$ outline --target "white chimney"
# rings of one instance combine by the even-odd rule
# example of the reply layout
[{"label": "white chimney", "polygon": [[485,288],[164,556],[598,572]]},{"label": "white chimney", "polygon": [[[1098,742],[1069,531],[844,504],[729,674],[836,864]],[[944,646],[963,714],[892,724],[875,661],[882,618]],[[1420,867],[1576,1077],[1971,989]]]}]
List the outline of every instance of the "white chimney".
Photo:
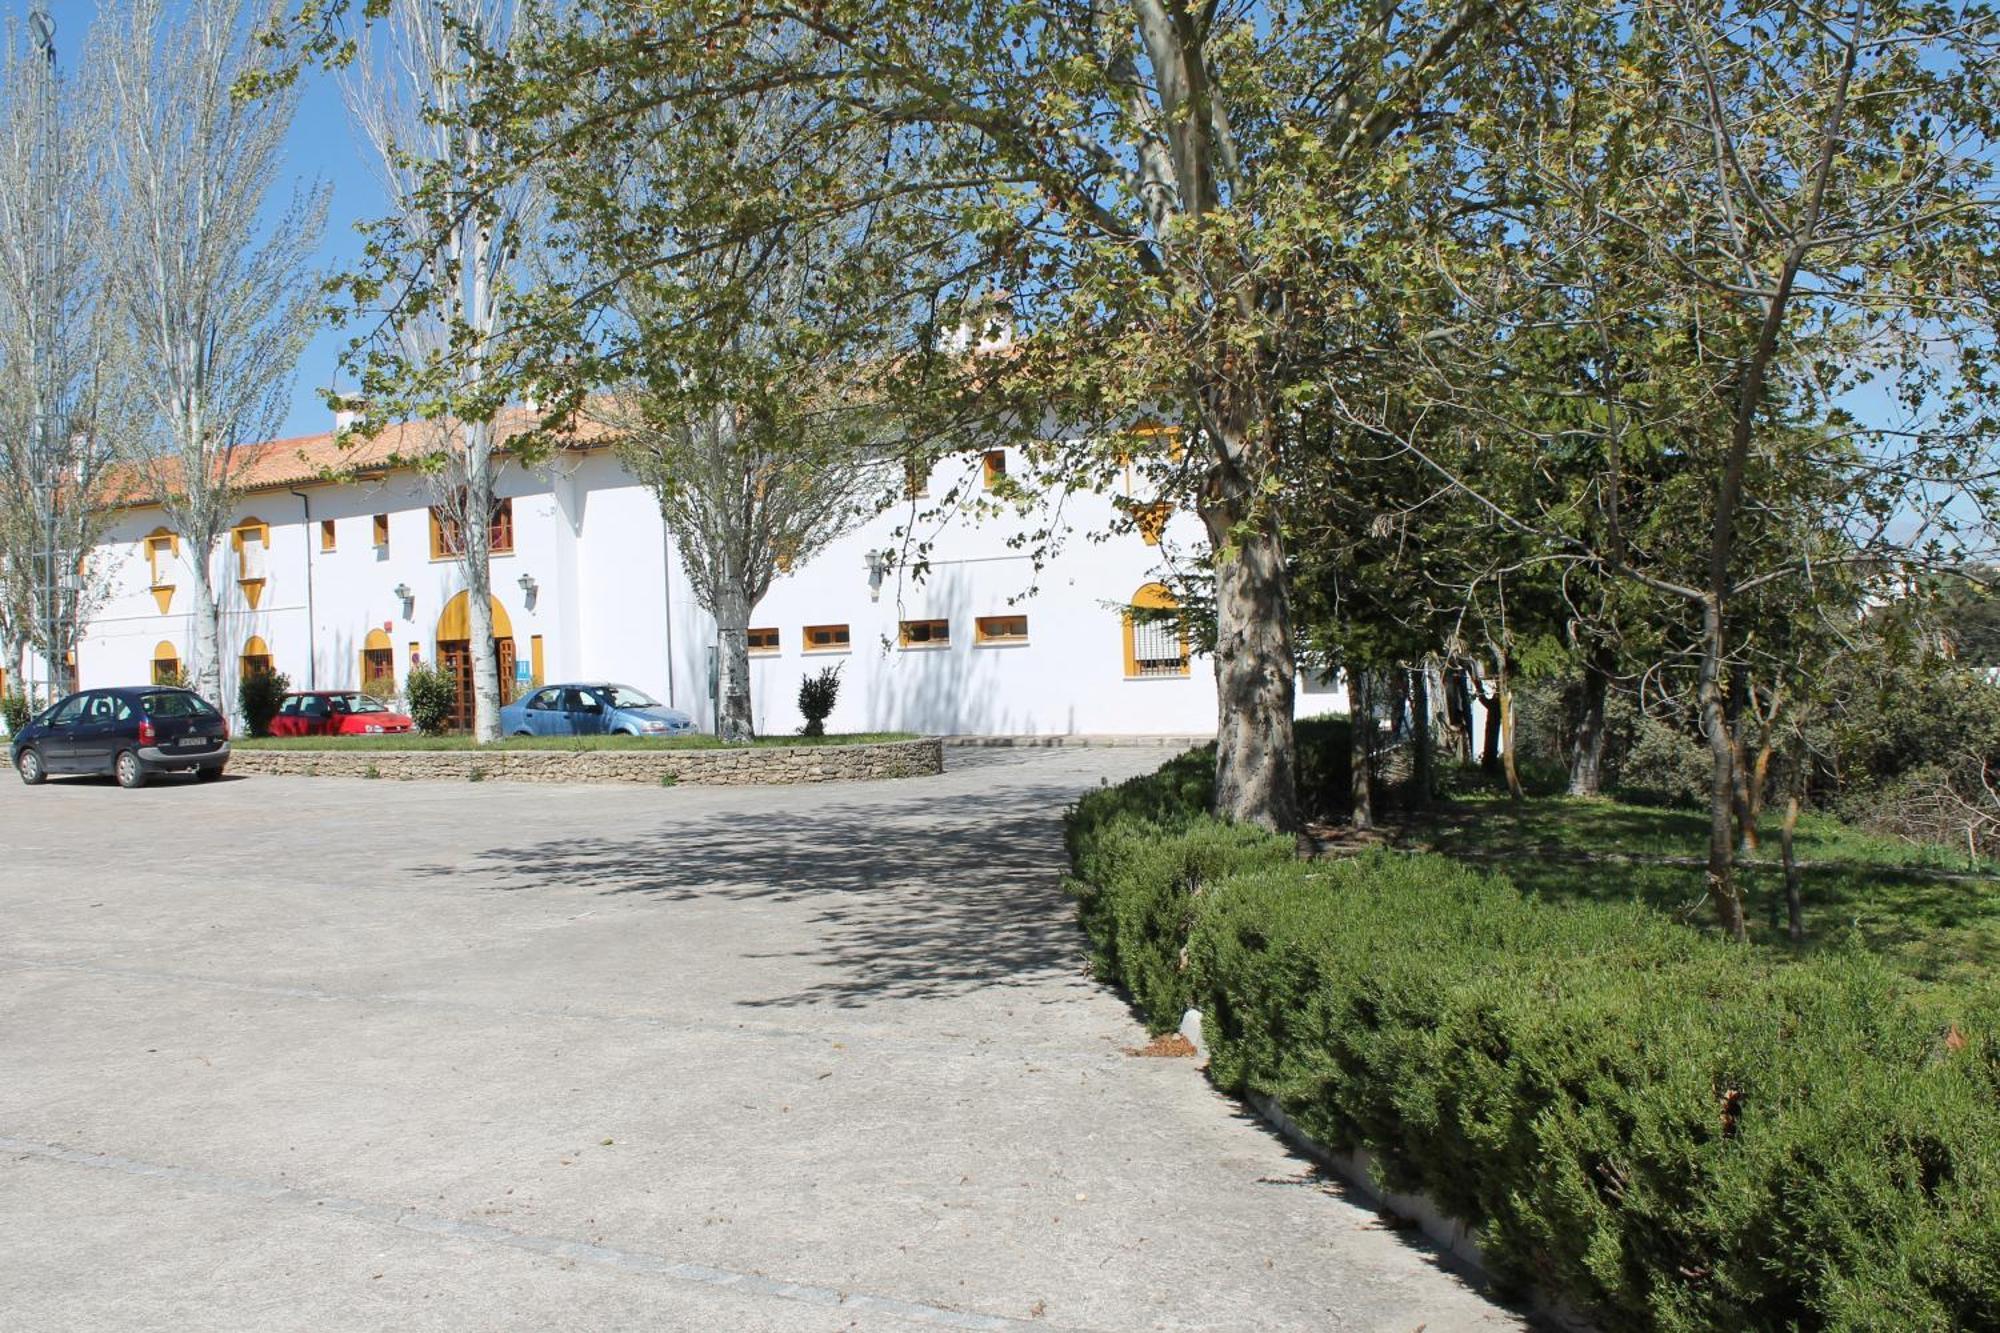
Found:
[{"label": "white chimney", "polygon": [[367,404],[364,399],[342,399],[334,414],[334,426],[336,432],[348,430],[362,420],[366,413]]}]

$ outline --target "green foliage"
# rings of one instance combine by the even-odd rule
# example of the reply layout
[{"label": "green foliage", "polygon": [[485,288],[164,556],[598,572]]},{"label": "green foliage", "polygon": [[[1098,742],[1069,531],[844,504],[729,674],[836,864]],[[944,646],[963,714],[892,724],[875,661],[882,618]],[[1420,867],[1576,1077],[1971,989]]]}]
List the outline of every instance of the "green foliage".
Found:
[{"label": "green foliage", "polygon": [[840,686],[841,664],[826,668],[802,680],[797,697],[797,705],[805,721],[801,734],[807,737],[820,737],[825,735],[825,721],[836,705]]},{"label": "green foliage", "polygon": [[238,705],[250,735],[254,737],[269,736],[272,721],[276,716],[290,687],[289,676],[279,671],[246,671],[239,682]]},{"label": "green foliage", "polygon": [[1786,964],[1710,939],[1636,904],[1553,906],[1523,896],[1505,879],[1433,857],[1377,853],[1338,863],[1295,862],[1289,841],[1219,824],[1186,808],[1186,771],[1165,771],[1087,798],[1069,822],[1077,892],[1100,970],[1126,984],[1152,1027],[1169,1027],[1188,998],[1203,1010],[1214,1078],[1229,1091],[1270,1095],[1321,1142],[1370,1149],[1393,1187],[1422,1190],[1475,1227],[1487,1256],[1510,1279],[1542,1285],[1619,1329],[1947,1328],[1993,1326],[2000,1310],[2000,997],[1991,986],[1917,987],[1855,949]]},{"label": "green foliage", "polygon": [[0,719],[4,719],[9,734],[18,734],[32,717],[34,711],[27,697],[18,690],[11,690],[0,698]]},{"label": "green foliage", "polygon": [[421,732],[431,736],[442,733],[448,725],[456,696],[457,684],[453,673],[440,666],[419,664],[410,668],[405,680],[405,693],[410,716]]}]

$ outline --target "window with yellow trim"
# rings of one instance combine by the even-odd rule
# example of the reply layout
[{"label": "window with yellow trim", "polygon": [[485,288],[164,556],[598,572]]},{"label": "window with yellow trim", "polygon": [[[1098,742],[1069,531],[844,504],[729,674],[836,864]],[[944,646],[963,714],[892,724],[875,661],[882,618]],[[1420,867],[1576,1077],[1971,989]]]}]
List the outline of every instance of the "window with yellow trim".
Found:
[{"label": "window with yellow trim", "polygon": [[161,641],[156,646],[152,660],[152,683],[161,686],[174,686],[180,684],[182,676],[177,650],[171,642]]},{"label": "window with yellow trim", "polygon": [[273,657],[265,641],[259,636],[252,635],[247,641],[239,658],[240,676],[246,679],[256,676],[269,674],[275,671]]},{"label": "window with yellow trim", "polygon": [[232,532],[232,544],[237,558],[239,582],[260,582],[268,577],[267,559],[270,536],[269,525],[255,518],[247,518],[238,523]]},{"label": "window with yellow trim", "polygon": [[[430,532],[431,558],[435,560],[458,557],[465,549],[461,522],[436,505],[430,508]],[[506,554],[514,550],[514,529],[511,499],[501,499],[495,503],[489,531],[491,553]]]},{"label": "window with yellow trim", "polygon": [[930,468],[928,464],[919,460],[906,460],[904,465],[905,473],[905,489],[906,497],[911,499],[922,498],[928,495],[928,483]]},{"label": "window with yellow trim", "polygon": [[372,518],[372,545],[380,550],[386,551],[389,546],[389,516],[385,514],[375,514]]},{"label": "window with yellow trim", "polygon": [[361,656],[361,687],[368,694],[385,697],[395,692],[395,667],[393,643],[386,631],[377,628],[369,631],[364,641]]},{"label": "window with yellow trim", "polygon": [[752,653],[777,653],[780,649],[779,629],[772,627],[762,628],[751,628],[746,631],[746,643],[748,651]]},{"label": "window with yellow trim", "polygon": [[336,520],[328,518],[320,521],[320,551],[325,552],[336,551],[337,539]]},{"label": "window with yellow trim", "polygon": [[983,483],[986,490],[994,490],[1007,476],[1007,456],[1005,450],[990,450],[983,455],[982,464]]},{"label": "window with yellow trim", "polygon": [[899,628],[899,644],[905,648],[949,646],[950,630],[949,621],[944,619],[901,620]]},{"label": "window with yellow trim", "polygon": [[976,621],[976,634],[977,642],[984,645],[1027,643],[1028,639],[1028,621],[1024,614],[980,616]]},{"label": "window with yellow trim", "polygon": [[851,638],[850,627],[846,624],[805,626],[802,637],[804,649],[809,652],[844,652],[851,650]]},{"label": "window with yellow trim", "polygon": [[1180,604],[1165,584],[1151,583],[1140,588],[1134,595],[1122,620],[1125,675],[1132,679],[1187,677],[1190,673],[1190,644],[1178,617],[1156,614],[1179,609]]},{"label": "window with yellow trim", "polygon": [[143,540],[149,565],[149,574],[151,586],[156,589],[172,587],[172,562],[178,552],[178,537],[166,528],[159,528]]}]

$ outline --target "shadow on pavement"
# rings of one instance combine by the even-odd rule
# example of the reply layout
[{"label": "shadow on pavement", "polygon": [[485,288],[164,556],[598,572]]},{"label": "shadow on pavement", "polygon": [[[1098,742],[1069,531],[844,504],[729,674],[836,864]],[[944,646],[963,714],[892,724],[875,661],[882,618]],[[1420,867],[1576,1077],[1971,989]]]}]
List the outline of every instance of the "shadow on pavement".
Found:
[{"label": "shadow on pavement", "polygon": [[808,811],[713,814],[623,837],[588,833],[481,853],[469,865],[420,867],[418,876],[472,876],[485,887],[508,892],[581,889],[663,903],[730,902],[805,903],[812,944],[793,950],[747,957],[797,957],[833,969],[833,978],[796,993],[748,1002],[757,1007],[862,1006],[878,1001],[936,998],[997,986],[1016,986],[1077,969],[1084,945],[1059,879],[1064,866],[1058,818],[1075,794],[1068,787],[1018,787],[998,793],[930,796],[908,807],[858,802],[816,807]]}]

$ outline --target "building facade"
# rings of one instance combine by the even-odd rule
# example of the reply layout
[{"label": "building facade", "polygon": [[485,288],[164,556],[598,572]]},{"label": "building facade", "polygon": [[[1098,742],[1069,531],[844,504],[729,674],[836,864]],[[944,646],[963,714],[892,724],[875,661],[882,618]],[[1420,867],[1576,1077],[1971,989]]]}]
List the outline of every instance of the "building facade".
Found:
[{"label": "building facade", "polygon": [[[935,532],[921,579],[907,567],[901,510],[880,515],[777,578],[751,620],[752,687],[758,733],[781,736],[802,726],[795,698],[806,675],[837,665],[842,687],[828,730],[980,734],[1213,734],[1217,715],[1212,668],[1169,627],[1129,617],[1126,606],[1171,604],[1158,578],[1164,550],[1200,540],[1196,518],[1160,511],[1138,531],[1098,542],[1084,535],[1109,527],[1114,498],[1090,495],[1068,503],[1074,536],[1041,566],[1009,541],[1022,524],[1012,516],[953,522]],[[282,670],[295,688],[399,688],[412,663],[440,663],[469,673],[466,600],[449,524],[438,520],[424,476],[368,457],[393,458],[394,440],[342,450],[331,435],[260,445],[238,464],[242,501],[211,566],[222,618],[224,688],[230,702],[245,671]],[[715,622],[698,604],[654,496],[604,447],[574,447],[534,469],[509,462],[499,476],[491,588],[506,694],[555,680],[610,680],[641,687],[711,727]],[[79,641],[74,676],[82,688],[171,678],[188,665],[195,638],[186,552],[157,507],[134,505],[116,511],[94,560],[106,594]],[[1008,465],[1005,451],[950,458],[919,488],[987,484]],[[1339,709],[1339,695],[1301,689],[1301,713]]]}]

